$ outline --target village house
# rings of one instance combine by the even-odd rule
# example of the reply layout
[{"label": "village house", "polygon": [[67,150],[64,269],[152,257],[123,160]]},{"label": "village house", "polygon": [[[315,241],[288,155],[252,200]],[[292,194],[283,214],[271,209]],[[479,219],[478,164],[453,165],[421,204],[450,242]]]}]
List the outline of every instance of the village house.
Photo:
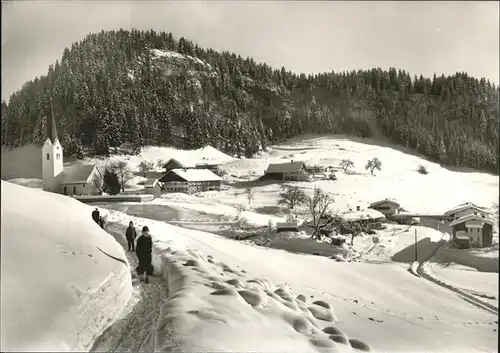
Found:
[{"label": "village house", "polygon": [[475,213],[471,213],[454,220],[449,225],[452,229],[453,243],[459,248],[466,249],[471,247],[476,248],[491,247],[493,242],[493,227],[495,223],[493,219],[488,216],[485,216],[476,211]]},{"label": "village house", "polygon": [[274,180],[299,181],[309,181],[309,176],[307,172],[304,162],[296,162],[292,161],[288,163],[270,164],[265,172],[265,174],[261,179]]},{"label": "village house", "polygon": [[163,185],[165,192],[178,192],[190,194],[198,192],[214,190],[220,191],[222,178],[218,176],[209,170],[203,169],[172,169],[161,178],[159,180]]},{"label": "village house", "polygon": [[161,196],[162,189],[158,179],[154,178],[155,179],[149,179],[144,182],[144,193],[153,195],[157,197]]},{"label": "village house", "polygon": [[448,211],[443,214],[451,220],[455,220],[467,215],[470,214],[477,212],[483,216],[490,216],[491,212],[490,211],[471,202],[468,202],[461,204]]},{"label": "village house", "polygon": [[398,213],[400,208],[400,204],[397,202],[393,200],[387,199],[379,201],[370,204],[368,208],[376,210],[382,213],[385,217],[389,217],[394,215]]},{"label": "village house", "polygon": [[56,124],[52,114],[49,122],[48,135],[49,135],[42,148],[42,178],[43,190],[66,195],[98,195],[102,194],[102,175],[94,164],[83,163],[67,167],[63,167],[63,149],[57,137]]}]

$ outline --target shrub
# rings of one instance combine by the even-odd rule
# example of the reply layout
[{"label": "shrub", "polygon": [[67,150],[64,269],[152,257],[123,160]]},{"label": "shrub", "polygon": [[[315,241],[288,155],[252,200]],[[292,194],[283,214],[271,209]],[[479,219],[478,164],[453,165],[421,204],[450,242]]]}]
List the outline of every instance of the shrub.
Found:
[{"label": "shrub", "polygon": [[418,173],[425,175],[429,174],[428,173],[428,172],[425,166],[421,165],[419,165],[418,170],[417,168]]}]

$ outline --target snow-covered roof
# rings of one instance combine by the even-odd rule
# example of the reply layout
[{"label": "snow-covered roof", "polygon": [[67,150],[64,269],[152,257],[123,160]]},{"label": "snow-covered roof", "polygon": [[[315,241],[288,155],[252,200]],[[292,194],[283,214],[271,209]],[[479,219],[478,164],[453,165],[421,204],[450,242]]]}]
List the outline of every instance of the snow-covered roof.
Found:
[{"label": "snow-covered roof", "polygon": [[485,208],[479,206],[471,202],[467,202],[457,206],[446,212],[445,211],[445,216],[450,216],[468,209],[474,209],[481,212],[489,214],[491,214],[491,212]]},{"label": "snow-covered roof", "polygon": [[211,171],[207,169],[174,169],[166,173],[174,173],[183,179],[187,181],[219,181],[223,179]]},{"label": "snow-covered roof", "polygon": [[380,219],[385,218],[385,215],[380,212],[376,210],[370,209],[365,209],[367,210],[357,211],[348,211],[343,213],[342,216],[343,219],[349,221],[365,220],[376,219]]},{"label": "snow-covered roof", "polygon": [[95,167],[95,164],[80,164],[69,167],[65,167],[62,174],[61,179],[61,184],[82,184],[87,183],[88,179],[91,175]]},{"label": "snow-covered roof", "polygon": [[451,227],[468,221],[475,220],[490,224],[490,225],[494,225],[495,221],[489,217],[485,217],[478,213],[472,213],[459,218],[455,220],[448,225]]},{"label": "snow-covered roof", "polygon": [[171,158],[165,162],[164,161],[163,167],[166,167],[169,163],[173,161],[185,168],[194,168],[195,166],[195,162],[192,161],[187,158],[178,157],[174,158]]},{"label": "snow-covered roof", "polygon": [[270,164],[265,172],[266,173],[281,173],[299,171],[305,166],[304,162],[300,161],[296,161],[298,162],[280,163],[274,164]]},{"label": "snow-covered roof", "polygon": [[370,206],[371,207],[382,204],[387,203],[391,203],[397,205],[399,208],[400,204],[400,203],[392,199],[384,199],[386,200],[382,200],[375,202],[371,203]]}]

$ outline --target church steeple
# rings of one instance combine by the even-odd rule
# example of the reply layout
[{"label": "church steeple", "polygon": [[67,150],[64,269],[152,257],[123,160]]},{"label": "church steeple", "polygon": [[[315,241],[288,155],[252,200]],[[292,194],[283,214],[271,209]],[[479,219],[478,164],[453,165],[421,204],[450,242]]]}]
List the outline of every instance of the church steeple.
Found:
[{"label": "church steeple", "polygon": [[53,107],[52,98],[50,99],[51,109],[50,124],[48,127],[48,137],[53,144],[54,144],[56,139],[57,139],[57,133],[56,124],[54,116]]}]

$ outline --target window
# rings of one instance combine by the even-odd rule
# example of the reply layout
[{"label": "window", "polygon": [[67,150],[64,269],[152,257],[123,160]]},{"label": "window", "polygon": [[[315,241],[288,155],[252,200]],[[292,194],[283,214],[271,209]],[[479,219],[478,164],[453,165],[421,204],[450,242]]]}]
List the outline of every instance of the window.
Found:
[{"label": "window", "polygon": [[56,159],[59,160],[60,160],[60,153],[57,153],[56,155]]},{"label": "window", "polygon": [[50,160],[50,155],[48,152],[46,155],[46,159],[49,160]]}]

